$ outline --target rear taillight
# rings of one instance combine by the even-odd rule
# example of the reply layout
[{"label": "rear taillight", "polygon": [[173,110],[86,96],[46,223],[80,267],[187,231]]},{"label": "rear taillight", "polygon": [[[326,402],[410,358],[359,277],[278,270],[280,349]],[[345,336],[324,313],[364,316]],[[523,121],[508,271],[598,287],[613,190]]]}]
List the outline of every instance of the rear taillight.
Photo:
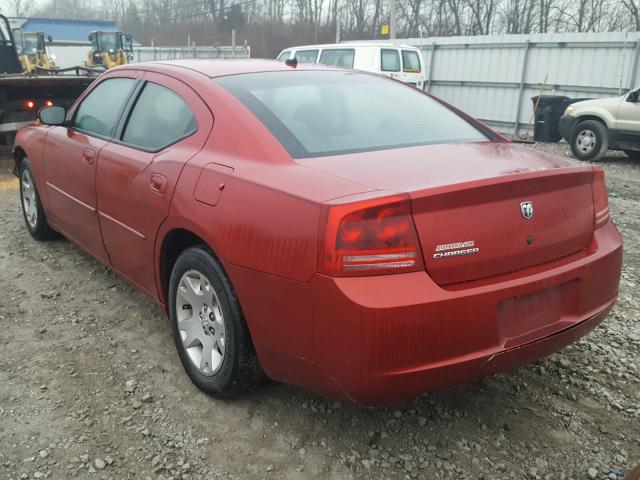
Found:
[{"label": "rear taillight", "polygon": [[610,219],[610,214],[607,191],[604,178],[604,170],[600,167],[594,167],[594,177],[592,185],[594,212],[594,228],[596,229],[606,224]]},{"label": "rear taillight", "polygon": [[28,110],[34,110],[36,107],[37,106],[35,101],[30,99],[28,99],[23,102],[23,104],[24,108]]},{"label": "rear taillight", "polygon": [[409,199],[401,196],[394,196],[346,204],[333,204],[329,205],[323,218],[324,233],[320,241],[320,249],[319,270],[323,273],[336,276],[373,275],[424,270],[422,256],[416,231],[411,214]]}]

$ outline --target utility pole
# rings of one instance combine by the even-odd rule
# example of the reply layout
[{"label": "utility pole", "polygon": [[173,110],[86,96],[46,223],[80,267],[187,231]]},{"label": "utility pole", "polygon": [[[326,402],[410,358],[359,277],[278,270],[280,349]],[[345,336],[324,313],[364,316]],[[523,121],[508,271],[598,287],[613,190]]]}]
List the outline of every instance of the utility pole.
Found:
[{"label": "utility pole", "polygon": [[390,0],[390,9],[389,32],[389,39],[396,39],[397,23],[396,0]]},{"label": "utility pole", "polygon": [[340,10],[338,9],[337,8],[335,20],[336,24],[335,39],[335,43],[340,43],[341,39],[341,25]]}]

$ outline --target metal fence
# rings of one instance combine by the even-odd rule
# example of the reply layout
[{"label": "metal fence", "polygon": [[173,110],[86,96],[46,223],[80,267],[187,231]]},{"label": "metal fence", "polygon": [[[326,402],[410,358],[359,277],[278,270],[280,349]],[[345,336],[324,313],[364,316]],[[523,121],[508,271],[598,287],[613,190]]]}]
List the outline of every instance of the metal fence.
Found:
[{"label": "metal fence", "polygon": [[[159,60],[198,58],[250,58],[250,46],[208,46],[186,47],[134,47],[134,55],[133,62],[139,62]],[[48,52],[54,56],[57,67],[65,68],[83,64],[91,48],[90,42],[54,42],[47,45]]]},{"label": "metal fence", "polygon": [[250,46],[198,46],[196,47],[134,47],[134,61],[138,62],[162,60],[185,59],[196,58],[250,58]]},{"label": "metal fence", "polygon": [[640,48],[640,32],[612,32],[604,33],[541,34],[399,39],[396,43],[413,45],[422,49],[427,78],[427,89],[439,97],[503,132],[517,134],[530,122],[533,111],[531,97],[540,94],[564,95],[574,98],[590,98],[619,95],[637,86]]}]

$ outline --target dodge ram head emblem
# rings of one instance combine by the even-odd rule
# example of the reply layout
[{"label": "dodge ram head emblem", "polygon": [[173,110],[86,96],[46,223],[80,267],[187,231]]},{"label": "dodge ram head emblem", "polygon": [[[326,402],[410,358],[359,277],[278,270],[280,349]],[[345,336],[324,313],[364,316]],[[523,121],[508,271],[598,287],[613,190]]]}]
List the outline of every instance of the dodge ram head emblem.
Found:
[{"label": "dodge ram head emblem", "polygon": [[527,220],[532,218],[533,214],[533,205],[531,201],[525,201],[520,204],[521,212],[522,216]]}]

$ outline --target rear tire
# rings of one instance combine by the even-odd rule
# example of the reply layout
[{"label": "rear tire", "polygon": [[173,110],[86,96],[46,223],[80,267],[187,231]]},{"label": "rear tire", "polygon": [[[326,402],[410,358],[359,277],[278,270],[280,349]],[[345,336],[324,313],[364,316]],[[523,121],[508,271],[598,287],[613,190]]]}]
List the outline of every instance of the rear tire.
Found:
[{"label": "rear tire", "polygon": [[40,241],[56,238],[58,235],[48,224],[44,210],[43,210],[30,162],[28,158],[24,158],[20,164],[18,169],[20,184],[20,196],[23,214],[27,229],[33,238]]},{"label": "rear tire", "polygon": [[609,143],[607,128],[603,123],[595,120],[586,120],[580,122],[573,128],[570,145],[574,156],[580,160],[587,161],[594,161],[599,159],[607,152]]},{"label": "rear tire", "polygon": [[248,329],[234,291],[221,266],[208,250],[202,247],[193,247],[184,251],[175,262],[170,279],[168,305],[173,338],[183,367],[195,385],[207,394],[219,397],[228,397],[248,389],[258,383],[262,375]]},{"label": "rear tire", "polygon": [[640,150],[624,150],[625,154],[631,159],[636,160],[640,160]]}]

